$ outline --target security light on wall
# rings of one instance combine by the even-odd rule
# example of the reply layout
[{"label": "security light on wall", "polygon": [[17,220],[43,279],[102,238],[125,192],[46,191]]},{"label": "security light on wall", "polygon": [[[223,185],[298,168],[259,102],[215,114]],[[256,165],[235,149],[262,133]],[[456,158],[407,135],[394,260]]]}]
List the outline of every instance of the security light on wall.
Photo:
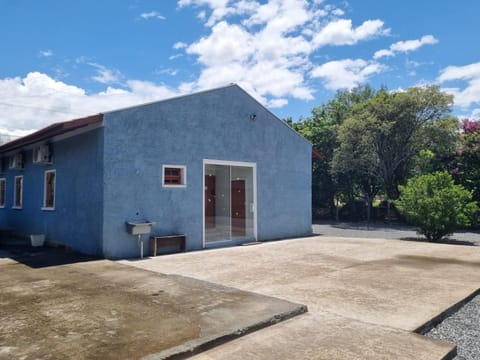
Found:
[{"label": "security light on wall", "polygon": [[256,114],[254,113],[253,112],[250,116],[250,120],[253,121],[255,121],[256,117]]}]

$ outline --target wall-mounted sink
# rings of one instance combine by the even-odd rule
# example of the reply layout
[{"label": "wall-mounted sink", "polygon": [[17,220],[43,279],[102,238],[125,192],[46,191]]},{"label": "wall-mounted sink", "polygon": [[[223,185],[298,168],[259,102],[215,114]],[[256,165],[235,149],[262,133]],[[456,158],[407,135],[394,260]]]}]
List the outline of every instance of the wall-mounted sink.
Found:
[{"label": "wall-mounted sink", "polygon": [[132,235],[136,235],[149,234],[151,233],[151,229],[155,222],[145,221],[139,221],[137,222],[126,222],[127,230],[128,233]]}]

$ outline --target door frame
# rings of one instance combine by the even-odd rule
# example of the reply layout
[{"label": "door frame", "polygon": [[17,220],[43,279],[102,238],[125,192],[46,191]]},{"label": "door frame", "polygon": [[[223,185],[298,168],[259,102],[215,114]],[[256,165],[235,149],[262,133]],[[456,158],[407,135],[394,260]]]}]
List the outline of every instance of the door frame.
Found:
[{"label": "door frame", "polygon": [[[256,166],[256,162],[247,162],[231,161],[208,159],[203,159],[202,170],[202,236],[202,240],[203,248],[207,247],[206,246],[205,231],[205,165],[217,165],[232,166],[247,167],[252,168],[253,184],[253,225],[254,227],[253,232],[255,242],[258,239],[257,234],[257,187]],[[225,240],[225,242],[230,242],[233,240]]]}]

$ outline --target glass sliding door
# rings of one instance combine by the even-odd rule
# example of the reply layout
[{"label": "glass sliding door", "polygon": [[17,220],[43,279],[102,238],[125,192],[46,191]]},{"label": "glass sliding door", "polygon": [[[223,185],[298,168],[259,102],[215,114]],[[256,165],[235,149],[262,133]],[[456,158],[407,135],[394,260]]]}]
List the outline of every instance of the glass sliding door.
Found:
[{"label": "glass sliding door", "polygon": [[234,240],[251,240],[255,239],[255,212],[254,179],[254,170],[253,166],[249,166],[209,163],[205,163],[204,168],[204,235],[205,243],[211,243]]}]

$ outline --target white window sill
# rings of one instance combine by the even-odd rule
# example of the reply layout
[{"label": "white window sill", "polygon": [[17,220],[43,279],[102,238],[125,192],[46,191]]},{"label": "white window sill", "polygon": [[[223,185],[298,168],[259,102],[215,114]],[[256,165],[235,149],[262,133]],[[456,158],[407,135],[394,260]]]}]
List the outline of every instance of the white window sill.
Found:
[{"label": "white window sill", "polygon": [[167,184],[163,184],[163,187],[168,188],[186,188],[186,185],[177,185]]},{"label": "white window sill", "polygon": [[24,208],[22,207],[18,207],[14,206],[13,208],[12,206],[12,209],[21,210]]},{"label": "white window sill", "polygon": [[42,207],[41,210],[44,211],[53,211],[56,209],[52,207]]},{"label": "white window sill", "polygon": [[0,210],[1,209],[5,208],[5,206],[0,206]]}]

